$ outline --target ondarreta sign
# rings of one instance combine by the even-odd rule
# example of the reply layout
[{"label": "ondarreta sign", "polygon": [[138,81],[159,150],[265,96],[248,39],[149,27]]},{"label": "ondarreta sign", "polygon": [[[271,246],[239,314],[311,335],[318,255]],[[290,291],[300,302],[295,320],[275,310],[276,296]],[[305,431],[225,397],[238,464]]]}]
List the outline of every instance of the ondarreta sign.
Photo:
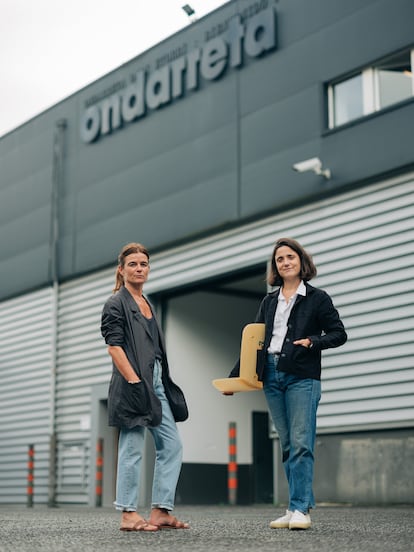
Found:
[{"label": "ondarreta sign", "polygon": [[140,70],[134,75],[134,81],[122,90],[114,93],[100,102],[87,108],[81,117],[81,139],[86,143],[91,143],[128,123],[135,121],[145,116],[149,110],[155,110],[199,88],[200,78],[210,81],[220,78],[228,67],[235,68],[243,66],[244,54],[255,59],[276,47],[276,15],[273,7],[268,7],[254,15],[243,25],[240,13],[229,20],[225,33],[206,42],[202,48],[197,48],[154,71]]}]

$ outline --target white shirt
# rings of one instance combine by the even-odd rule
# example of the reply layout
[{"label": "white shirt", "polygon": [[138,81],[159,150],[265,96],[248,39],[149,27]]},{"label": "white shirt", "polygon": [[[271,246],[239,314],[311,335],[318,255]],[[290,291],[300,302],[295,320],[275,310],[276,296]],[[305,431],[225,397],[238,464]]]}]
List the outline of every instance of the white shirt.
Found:
[{"label": "white shirt", "polygon": [[306,287],[303,281],[301,281],[294,295],[287,302],[281,289],[278,298],[278,303],[275,314],[273,327],[272,338],[268,350],[269,353],[277,353],[281,352],[282,347],[287,331],[287,323],[294,304],[298,295],[306,296]]}]

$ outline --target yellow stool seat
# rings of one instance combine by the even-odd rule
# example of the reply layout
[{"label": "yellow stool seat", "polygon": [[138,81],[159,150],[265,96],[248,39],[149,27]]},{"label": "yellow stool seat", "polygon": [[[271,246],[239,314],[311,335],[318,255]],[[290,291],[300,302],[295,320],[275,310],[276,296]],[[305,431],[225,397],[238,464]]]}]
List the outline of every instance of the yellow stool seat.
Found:
[{"label": "yellow stool seat", "polygon": [[239,377],[215,379],[212,382],[214,387],[223,393],[232,393],[246,391],[262,390],[263,386],[262,382],[258,380],[256,369],[257,367],[257,352],[263,349],[265,333],[265,324],[261,323],[252,323],[245,326],[242,333],[240,359],[240,373]]}]

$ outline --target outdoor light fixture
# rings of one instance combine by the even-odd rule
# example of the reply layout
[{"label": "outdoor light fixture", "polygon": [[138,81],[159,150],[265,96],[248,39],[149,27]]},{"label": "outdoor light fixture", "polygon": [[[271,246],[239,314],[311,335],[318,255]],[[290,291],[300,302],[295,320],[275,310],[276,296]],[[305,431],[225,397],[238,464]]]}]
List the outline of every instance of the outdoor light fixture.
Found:
[{"label": "outdoor light fixture", "polygon": [[293,169],[298,172],[304,172],[311,171],[315,172],[315,174],[323,176],[327,179],[331,179],[331,173],[330,169],[322,169],[322,162],[318,157],[314,157],[297,163],[293,165]]},{"label": "outdoor light fixture", "polygon": [[182,8],[186,13],[189,17],[193,15],[194,15],[195,11],[189,4],[185,4]]}]

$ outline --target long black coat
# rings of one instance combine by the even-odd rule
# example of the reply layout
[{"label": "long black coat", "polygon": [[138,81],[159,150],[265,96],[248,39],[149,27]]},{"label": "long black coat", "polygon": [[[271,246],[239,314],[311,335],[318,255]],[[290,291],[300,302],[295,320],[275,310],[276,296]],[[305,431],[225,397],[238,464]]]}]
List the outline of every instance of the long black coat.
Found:
[{"label": "long black coat", "polygon": [[[155,360],[155,349],[153,339],[145,319],[131,295],[125,287],[121,289],[107,300],[103,308],[101,324],[101,332],[108,346],[117,346],[122,347],[132,367],[142,382],[134,385],[128,384],[114,364],[109,388],[108,401],[108,411],[109,425],[117,427],[130,429],[137,426],[155,427],[161,423],[162,415],[161,403],[154,391],[153,384],[153,372]],[[188,415],[185,399],[181,390],[172,380],[170,376],[163,334],[157,322],[162,354],[162,381],[176,421],[183,421]]]},{"label": "long black coat", "polygon": [[[307,296],[298,295],[289,317],[287,325],[288,329],[282,348],[281,354],[278,361],[278,370],[290,373],[303,378],[320,379],[321,375],[321,350],[338,347],[346,342],[347,336],[344,326],[330,297],[325,291],[314,287],[306,283]],[[263,297],[255,322],[260,323],[265,323],[265,340],[263,350],[258,356],[257,369],[258,379],[262,382],[265,363],[265,357],[272,338],[274,320],[280,289]],[[312,349],[293,344],[294,340],[310,338],[313,344]],[[239,370],[239,363],[237,363],[231,372],[230,377],[237,377]]]}]

